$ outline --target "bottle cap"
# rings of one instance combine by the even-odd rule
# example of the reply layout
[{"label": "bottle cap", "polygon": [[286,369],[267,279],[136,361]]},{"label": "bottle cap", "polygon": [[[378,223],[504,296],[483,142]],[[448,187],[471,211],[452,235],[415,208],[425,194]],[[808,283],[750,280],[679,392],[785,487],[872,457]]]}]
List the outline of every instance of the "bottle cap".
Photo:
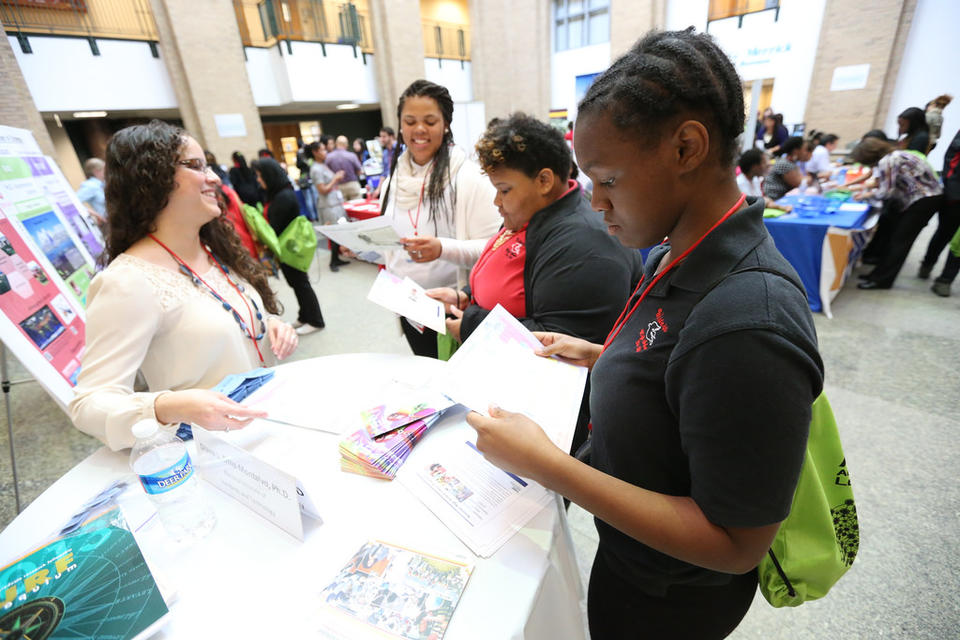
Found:
[{"label": "bottle cap", "polygon": [[137,438],[147,438],[155,434],[159,430],[159,425],[156,420],[147,418],[139,421],[132,426],[131,430],[133,435]]}]

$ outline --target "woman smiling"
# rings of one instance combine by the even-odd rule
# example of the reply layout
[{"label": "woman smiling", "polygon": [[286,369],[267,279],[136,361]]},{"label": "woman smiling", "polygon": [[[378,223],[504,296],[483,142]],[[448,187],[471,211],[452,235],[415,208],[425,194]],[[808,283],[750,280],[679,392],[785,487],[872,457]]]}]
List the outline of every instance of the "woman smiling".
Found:
[{"label": "woman smiling", "polygon": [[[425,288],[461,286],[488,239],[498,230],[499,220],[493,204],[494,193],[489,183],[461,149],[454,146],[450,126],[453,116],[453,102],[446,88],[425,80],[416,80],[400,96],[397,113],[400,124],[399,142],[407,147],[392,160],[389,177],[381,190],[381,211],[403,235],[404,250],[389,251],[386,256],[386,268],[396,275],[409,277]],[[415,355],[437,357],[437,333],[428,328],[415,326],[405,319],[400,319],[401,327]]]}]

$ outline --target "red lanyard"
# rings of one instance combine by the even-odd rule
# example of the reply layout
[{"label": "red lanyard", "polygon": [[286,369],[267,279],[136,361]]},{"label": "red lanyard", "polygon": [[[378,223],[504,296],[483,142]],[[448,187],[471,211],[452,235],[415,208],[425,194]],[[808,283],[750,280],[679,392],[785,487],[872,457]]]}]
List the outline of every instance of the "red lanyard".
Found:
[{"label": "red lanyard", "polygon": [[672,269],[685,259],[704,239],[741,207],[747,196],[742,194],[735,204],[702,236],[679,256],[670,262],[668,266],[655,276],[640,296],[631,309],[629,301],[637,294],[644,282],[646,276],[643,276],[628,300],[624,308],[604,342],[601,354],[613,341],[656,283]]},{"label": "red lanyard", "polygon": [[[251,339],[260,360],[261,364],[266,364],[259,347],[258,342],[253,331],[255,324],[253,312],[246,298],[226,272],[224,268],[205,245],[202,246],[208,256],[217,266],[224,276],[227,281],[236,292],[246,307],[250,318],[249,328],[240,327],[245,335]],[[210,285],[188,265],[171,249],[152,234],[148,234],[149,237],[167,251],[170,256],[183,268],[190,273],[193,277],[204,285],[214,296],[222,302],[226,302],[217,292],[214,288]]]},{"label": "red lanyard", "polygon": [[414,230],[414,236],[418,236],[418,227],[420,216],[420,212],[426,185],[430,172],[428,171],[424,178],[421,189],[417,207],[416,219],[412,218],[411,211],[413,210],[408,210],[408,217]]}]

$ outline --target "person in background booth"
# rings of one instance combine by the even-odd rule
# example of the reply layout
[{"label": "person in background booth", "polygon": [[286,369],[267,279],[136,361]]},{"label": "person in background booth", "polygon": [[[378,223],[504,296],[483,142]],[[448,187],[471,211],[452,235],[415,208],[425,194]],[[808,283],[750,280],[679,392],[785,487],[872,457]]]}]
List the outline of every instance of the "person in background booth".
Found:
[{"label": "person in background booth", "polygon": [[86,207],[93,220],[101,230],[105,230],[107,221],[106,214],[104,186],[105,182],[105,162],[98,158],[90,158],[84,162],[83,168],[86,178],[77,191],[77,197]]},{"label": "person in background booth", "polygon": [[[743,93],[735,68],[711,37],[687,31],[649,33],[592,83],[579,107],[574,137],[579,166],[594,180],[592,207],[602,212],[609,231],[627,247],[648,247],[668,238],[648,254],[643,277],[602,345],[551,332],[539,333],[544,356],[557,356],[592,368],[590,404],[592,427],[590,464],[585,464],[556,447],[538,425],[523,415],[491,407],[489,417],[470,412],[466,419],[477,431],[477,447],[492,463],[562,494],[594,514],[600,540],[590,577],[587,614],[592,638],[724,638],[738,625],[753,601],[757,585],[756,569],[790,509],[804,456],[813,402],[821,390],[824,375],[812,317],[797,274],[776,248],[762,221],[763,202],[746,203],[733,178],[737,141],[744,128]],[[750,267],[770,269],[777,273],[739,270]]]},{"label": "person in background booth", "polygon": [[[380,209],[403,235],[404,250],[389,251],[385,257],[387,270],[401,277],[408,276],[424,288],[461,287],[466,283],[466,276],[488,241],[500,228],[500,217],[494,204],[495,190],[479,169],[454,142],[450,126],[453,115],[453,101],[446,88],[426,80],[417,80],[407,87],[399,99],[397,113],[400,124],[399,145],[406,145],[402,152],[393,156],[388,179],[381,189]],[[402,317],[400,323],[404,334],[415,355],[438,357],[437,333],[428,328],[419,329]]]},{"label": "person in background booth", "polygon": [[898,149],[914,151],[927,155],[930,145],[929,129],[924,111],[917,107],[910,107],[902,112],[897,118],[898,126]]},{"label": "person in background booth", "polygon": [[233,166],[229,171],[229,175],[232,187],[236,192],[243,203],[254,206],[261,202],[262,198],[255,174],[248,165],[243,154],[238,151],[232,154]]},{"label": "person in background booth", "polygon": [[753,148],[745,151],[738,159],[738,165],[740,172],[736,178],[738,187],[742,193],[750,197],[764,198],[766,208],[776,209],[788,212],[792,211],[792,205],[780,205],[763,195],[762,186],[763,181],[769,170],[769,163],[767,155],[759,149]]},{"label": "person in background booth", "polygon": [[909,151],[899,149],[893,144],[874,138],[864,138],[851,153],[851,158],[855,161],[874,168],[877,184],[875,189],[860,192],[855,197],[859,199],[874,198],[884,201],[885,209],[896,213],[882,216],[871,244],[883,242],[878,264],[871,272],[863,276],[864,281],[858,284],[859,289],[890,289],[905,262],[916,238],[940,207],[943,191],[937,176],[926,160]]},{"label": "person in background booth", "polygon": [[[448,333],[460,342],[466,339],[498,303],[530,330],[561,332],[595,342],[602,341],[630,293],[630,287],[639,277],[642,266],[639,253],[626,250],[607,233],[599,215],[591,210],[579,184],[569,178],[571,171],[571,152],[560,130],[519,112],[488,127],[476,146],[480,164],[496,191],[495,203],[503,218],[503,228],[487,244],[471,272],[468,287],[458,290],[452,288],[430,289],[427,294],[444,302],[456,318],[447,321]],[[573,452],[586,440],[588,417],[586,397],[573,444]]]},{"label": "person in background booth", "polygon": [[[337,186],[344,176],[343,172],[339,171],[335,173],[325,164],[327,153],[326,148],[317,142],[307,145],[307,150],[311,155],[314,161],[310,169],[310,177],[317,195],[317,205],[319,222],[324,225],[337,224],[339,219],[346,216],[346,212],[343,206],[343,198]],[[340,244],[328,240],[330,248],[330,256],[329,267],[331,271],[337,272],[341,266],[349,265],[349,261],[343,260],[340,256]]]},{"label": "person in background booth", "polygon": [[784,153],[782,146],[790,136],[788,131],[782,123],[783,118],[782,114],[769,113],[764,115],[763,122],[763,129],[758,136],[758,142],[762,148],[772,155],[778,156]]},{"label": "person in background booth", "polygon": [[[74,398],[68,408],[76,428],[96,437],[116,451],[133,445],[132,425],[141,419],[152,418],[174,430],[182,421],[220,430],[244,427],[252,418],[265,416],[209,389],[229,375],[268,365],[291,354],[298,344],[294,330],[275,315],[280,309],[261,266],[252,259],[221,212],[216,194],[220,181],[206,163],[201,146],[183,130],[156,120],[148,124],[129,127],[114,134],[106,148],[106,202],[111,223],[102,260],[110,264],[92,281],[87,298],[86,345]],[[134,392],[137,371],[142,373],[149,391]]]},{"label": "person in background booth", "polygon": [[[300,207],[287,174],[277,162],[269,158],[263,158],[257,161],[255,168],[258,181],[266,194],[266,202],[265,213],[272,228],[278,237],[295,218],[300,215]],[[306,273],[280,261],[280,269],[286,281],[294,291],[298,304],[298,317],[295,327],[298,335],[306,335],[324,328],[325,324],[319,303]]]},{"label": "person in background booth", "polygon": [[804,177],[802,172],[798,167],[796,163],[803,161],[804,157],[807,157],[803,139],[797,135],[786,140],[781,147],[782,153],[769,171],[763,186],[764,196],[774,201],[778,200],[793,189],[800,187],[803,183]]},{"label": "person in background booth", "polygon": [[[940,254],[960,229],[960,131],[959,129],[945,152],[943,170],[941,174],[944,188],[943,199],[939,212],[937,229],[930,241],[918,274],[921,279],[926,279],[931,274]],[[952,283],[960,271],[960,257],[948,249],[943,271],[935,280],[931,288],[933,292],[942,297],[949,297]]]}]

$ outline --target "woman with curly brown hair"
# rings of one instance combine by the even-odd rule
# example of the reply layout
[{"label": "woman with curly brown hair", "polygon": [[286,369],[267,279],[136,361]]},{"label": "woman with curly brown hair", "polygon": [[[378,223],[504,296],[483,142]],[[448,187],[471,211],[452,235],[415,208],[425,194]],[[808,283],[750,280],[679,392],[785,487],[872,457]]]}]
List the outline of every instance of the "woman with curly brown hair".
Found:
[{"label": "woman with curly brown hair", "polygon": [[[202,147],[182,129],[157,121],[120,130],[107,144],[106,201],[110,224],[103,260],[109,264],[93,281],[88,293],[85,351],[70,414],[76,426],[118,451],[134,443],[131,426],[140,419],[153,418],[172,429],[181,423],[193,423],[219,430],[242,427],[263,412],[251,410],[210,389],[228,374],[238,373],[288,357],[298,344],[294,329],[273,315],[280,310],[261,267],[251,258],[219,208],[216,191],[220,181],[205,162]],[[149,391],[134,392],[136,373],[142,373]]]}]

